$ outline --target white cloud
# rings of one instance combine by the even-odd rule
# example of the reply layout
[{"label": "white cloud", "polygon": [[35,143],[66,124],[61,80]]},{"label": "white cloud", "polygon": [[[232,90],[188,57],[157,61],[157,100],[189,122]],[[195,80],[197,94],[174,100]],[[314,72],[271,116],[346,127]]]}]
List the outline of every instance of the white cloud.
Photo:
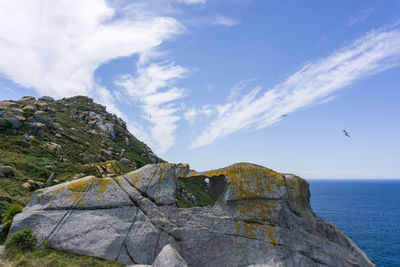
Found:
[{"label": "white cloud", "polygon": [[189,108],[184,114],[184,118],[191,124],[192,124],[202,115],[206,117],[209,117],[213,114],[215,110],[209,105],[203,105],[201,108],[197,109],[193,107]]},{"label": "white cloud", "polygon": [[212,24],[217,25],[230,26],[234,26],[240,23],[239,22],[239,21],[233,19],[225,16],[220,15],[216,15],[212,23]]},{"label": "white cloud", "polygon": [[211,105],[203,105],[201,109],[199,110],[199,114],[200,113],[206,116],[206,117],[210,117],[212,115],[213,111],[213,109],[209,106]]},{"label": "white cloud", "polygon": [[201,4],[205,4],[206,2],[206,0],[174,0],[177,2],[184,3],[190,5]]},{"label": "white cloud", "polygon": [[195,122],[196,118],[198,115],[198,113],[195,108],[191,108],[189,109],[184,113],[184,117],[189,123],[193,124]]},{"label": "white cloud", "polygon": [[[176,123],[182,118],[176,113],[180,110],[175,101],[185,96],[185,90],[171,86],[174,80],[182,78],[188,73],[187,69],[169,62],[154,63],[144,66],[138,66],[137,75],[124,75],[114,82],[115,84],[124,88],[129,96],[138,102],[143,112],[143,118],[151,123],[150,134],[143,134],[146,132],[143,129],[139,131],[137,128],[132,128],[134,132],[138,137],[142,136],[147,139],[155,146],[155,150],[161,152],[167,151],[175,142],[175,137]],[[151,137],[150,139],[146,135]]]},{"label": "white cloud", "polygon": [[250,83],[252,83],[256,81],[256,79],[244,79],[235,84],[231,90],[230,89],[230,93],[227,99],[229,101],[235,100],[236,99],[242,94],[243,90],[244,90],[248,87]]},{"label": "white cloud", "polygon": [[96,101],[106,106],[108,112],[115,114],[120,117],[126,119],[125,115],[123,114],[117,106],[115,102],[116,102],[114,97],[109,90],[108,90],[104,87],[97,85],[95,91],[96,89],[96,94],[95,101]]},{"label": "white cloud", "polygon": [[400,30],[396,29],[372,31],[349,45],[327,57],[306,65],[292,75],[284,82],[269,90],[262,92],[262,87],[255,87],[252,91],[236,101],[217,106],[218,116],[213,120],[193,143],[191,147],[198,147],[206,145],[237,131],[248,129],[261,129],[281,120],[283,115],[295,111],[300,108],[308,106],[324,99],[334,92],[364,77],[399,65],[400,61]]},{"label": "white cloud", "polygon": [[103,0],[74,0],[62,1],[44,0],[40,1],[32,0],[2,0],[0,4],[0,72],[13,81],[23,86],[35,89],[39,94],[60,97],[75,95],[79,94],[88,95],[92,94],[96,84],[93,77],[94,71],[101,65],[114,58],[123,57],[149,50],[157,46],[165,40],[183,31],[183,27],[175,18],[158,16],[149,17],[145,16],[131,18],[127,16],[115,17],[119,11],[109,5]]}]

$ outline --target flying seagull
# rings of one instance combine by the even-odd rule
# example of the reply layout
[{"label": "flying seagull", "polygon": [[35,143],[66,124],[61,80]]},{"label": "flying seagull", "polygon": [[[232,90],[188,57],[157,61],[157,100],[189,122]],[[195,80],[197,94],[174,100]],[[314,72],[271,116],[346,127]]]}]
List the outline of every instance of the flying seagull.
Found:
[{"label": "flying seagull", "polygon": [[347,137],[350,137],[349,133],[344,129],[343,132]]}]

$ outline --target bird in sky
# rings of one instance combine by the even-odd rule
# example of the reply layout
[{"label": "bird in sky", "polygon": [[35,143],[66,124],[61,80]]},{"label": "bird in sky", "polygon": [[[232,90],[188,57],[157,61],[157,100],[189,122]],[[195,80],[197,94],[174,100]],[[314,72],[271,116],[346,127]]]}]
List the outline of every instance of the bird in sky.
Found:
[{"label": "bird in sky", "polygon": [[343,132],[347,137],[350,137],[349,133],[344,129]]}]

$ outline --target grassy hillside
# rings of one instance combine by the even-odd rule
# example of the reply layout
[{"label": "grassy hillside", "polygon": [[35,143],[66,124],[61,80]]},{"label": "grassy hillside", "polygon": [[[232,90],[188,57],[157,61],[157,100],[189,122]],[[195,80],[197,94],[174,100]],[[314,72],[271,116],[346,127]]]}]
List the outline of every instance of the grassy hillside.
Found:
[{"label": "grassy hillside", "polygon": [[104,106],[94,103],[89,97],[77,96],[56,101],[47,97],[37,100],[31,97],[25,97],[17,101],[0,101],[0,220],[6,210],[13,204],[17,203],[24,206],[28,203],[32,190],[45,186],[49,186],[76,178],[91,175],[101,176],[117,174],[130,171],[150,163],[163,161],[152,153],[149,147],[137,139],[127,131],[125,122],[116,116],[106,112]]}]

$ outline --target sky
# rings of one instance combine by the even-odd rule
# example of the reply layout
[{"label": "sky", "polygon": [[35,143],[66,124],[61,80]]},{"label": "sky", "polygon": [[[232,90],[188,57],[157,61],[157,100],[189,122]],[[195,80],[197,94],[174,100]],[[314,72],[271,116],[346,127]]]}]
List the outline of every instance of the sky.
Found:
[{"label": "sky", "polygon": [[[107,111],[117,114],[126,121],[129,129],[136,137],[148,144],[157,155],[170,162],[185,162],[198,171],[220,168],[238,162],[251,162],[282,172],[293,173],[305,178],[400,178],[400,65],[400,0],[379,1],[361,0],[346,1],[182,0],[109,0],[59,0],[1,0],[0,5],[0,100],[17,99],[26,95],[38,97],[46,95],[59,99],[76,95],[86,95],[107,106]],[[343,135],[343,128],[349,133],[350,137]]]}]

